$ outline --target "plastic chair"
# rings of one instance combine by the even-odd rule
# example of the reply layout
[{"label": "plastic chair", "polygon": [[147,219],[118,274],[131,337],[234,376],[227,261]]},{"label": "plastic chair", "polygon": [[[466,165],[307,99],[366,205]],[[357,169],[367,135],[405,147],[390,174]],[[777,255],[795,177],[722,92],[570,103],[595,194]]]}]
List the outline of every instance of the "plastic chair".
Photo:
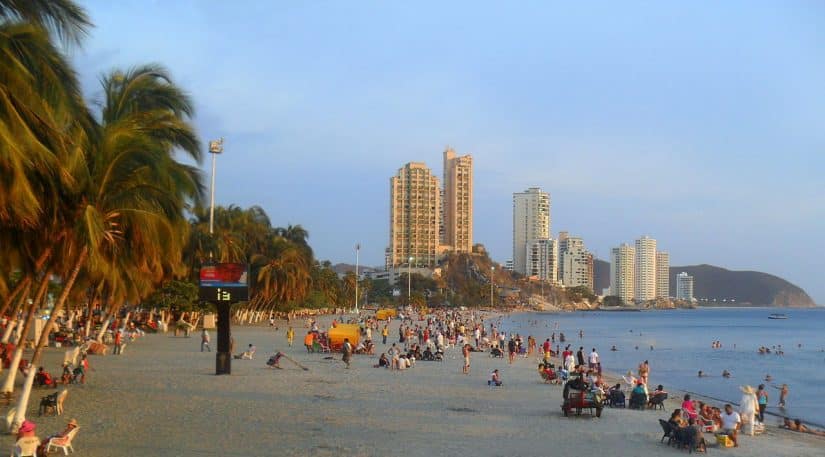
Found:
[{"label": "plastic chair", "polygon": [[17,441],[12,449],[11,457],[36,457],[37,449],[41,442],[37,438],[29,437],[24,437]]},{"label": "plastic chair", "polygon": [[74,427],[65,437],[58,437],[50,439],[48,443],[47,449],[47,453],[52,452],[53,448],[63,450],[64,455],[68,455],[70,452],[74,452],[72,445],[72,442],[80,427]]}]

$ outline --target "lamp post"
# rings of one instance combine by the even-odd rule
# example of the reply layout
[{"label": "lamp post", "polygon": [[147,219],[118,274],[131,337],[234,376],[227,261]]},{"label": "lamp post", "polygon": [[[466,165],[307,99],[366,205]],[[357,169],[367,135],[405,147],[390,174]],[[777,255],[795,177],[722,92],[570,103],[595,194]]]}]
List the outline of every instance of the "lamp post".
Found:
[{"label": "lamp post", "polygon": [[494,288],[494,267],[492,264],[491,267],[490,288],[491,298],[490,297],[491,308],[495,307],[494,306],[493,290]]},{"label": "lamp post", "polygon": [[408,267],[408,305],[411,306],[411,271],[412,263],[414,259],[411,255],[409,258]]},{"label": "lamp post", "polygon": [[357,243],[355,247],[356,253],[355,282],[355,311],[356,317],[359,313],[358,306],[358,292],[359,270],[359,259],[360,243]]},{"label": "lamp post", "polygon": [[223,143],[224,139],[220,138],[219,140],[215,140],[209,141],[209,151],[212,155],[212,168],[211,177],[210,200],[210,207],[209,230],[210,236],[214,231],[214,212],[215,190],[216,160],[217,154],[223,153]]}]

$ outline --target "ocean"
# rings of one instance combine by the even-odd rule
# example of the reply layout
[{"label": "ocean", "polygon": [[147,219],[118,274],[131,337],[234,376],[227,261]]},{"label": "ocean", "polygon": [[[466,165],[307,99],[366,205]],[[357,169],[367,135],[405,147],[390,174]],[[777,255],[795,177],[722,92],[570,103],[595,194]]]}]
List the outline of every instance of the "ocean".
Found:
[{"label": "ocean", "polygon": [[[747,384],[755,388],[761,383],[766,384],[770,396],[768,413],[802,419],[806,423],[825,428],[825,398],[822,394],[825,381],[825,309],[727,308],[706,308],[693,310],[619,312],[531,313],[512,315],[502,319],[501,328],[509,333],[516,332],[525,337],[533,335],[540,345],[555,329],[557,338],[555,345],[570,344],[574,352],[583,345],[586,357],[594,347],[601,356],[603,370],[624,375],[630,368],[636,373],[638,365],[645,360],[649,361],[652,387],[662,383],[666,389],[692,392],[721,401],[738,403],[741,397],[739,386]],[[787,383],[789,387],[786,408],[778,409],[779,390],[771,387]],[[758,355],[759,346],[771,347],[781,345],[785,355]],[[771,313],[783,313],[789,318],[785,320],[767,319]],[[780,417],[766,416],[766,422],[771,424],[780,422]],[[559,332],[565,333],[566,343],[558,343]],[[723,370],[731,371],[732,377],[726,379],[721,376]],[[714,341],[721,341],[722,349],[711,348]],[[762,381],[768,373],[774,378],[770,383]],[[698,370],[703,370],[707,377],[698,378]],[[584,330],[583,338],[579,338],[578,330]],[[618,351],[609,350],[615,345]]]}]

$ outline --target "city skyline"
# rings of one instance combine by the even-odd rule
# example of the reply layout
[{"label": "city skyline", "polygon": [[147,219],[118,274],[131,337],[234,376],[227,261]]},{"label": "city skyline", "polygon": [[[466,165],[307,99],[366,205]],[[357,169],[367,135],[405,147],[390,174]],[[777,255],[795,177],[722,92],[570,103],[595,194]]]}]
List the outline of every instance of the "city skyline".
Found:
[{"label": "city skyline", "polygon": [[[817,125],[825,113],[825,98],[817,83],[825,78],[823,4],[771,5],[732,1],[709,8],[702,4],[497,5],[484,3],[439,5],[438,15],[412,5],[357,4],[291,5],[252,2],[242,11],[220,2],[83,2],[97,23],[82,49],[72,50],[88,99],[100,98],[94,88],[102,71],[147,60],[165,64],[198,102],[196,122],[203,140],[226,137],[225,153],[218,159],[217,203],[262,206],[276,224],[303,224],[319,257],[353,264],[355,242],[361,242],[362,263],[381,266],[387,242],[386,178],[404,162],[432,157],[447,143],[474,154],[474,242],[481,243],[502,263],[511,256],[511,193],[537,185],[553,195],[554,229],[579,234],[598,258],[608,260],[611,246],[645,232],[667,241],[672,266],[708,263],[736,270],[756,270],[778,275],[805,289],[817,303],[825,304],[825,286],[819,279],[825,268],[825,192],[821,183],[825,162],[825,135]],[[445,42],[438,32],[457,28],[462,31]],[[247,41],[249,29],[267,30]],[[175,46],[168,46],[169,31],[175,31]]]}]

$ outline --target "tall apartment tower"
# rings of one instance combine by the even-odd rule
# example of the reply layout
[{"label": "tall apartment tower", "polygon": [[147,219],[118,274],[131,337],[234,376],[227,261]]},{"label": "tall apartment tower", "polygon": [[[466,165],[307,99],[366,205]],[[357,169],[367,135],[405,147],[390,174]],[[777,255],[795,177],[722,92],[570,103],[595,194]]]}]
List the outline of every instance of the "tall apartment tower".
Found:
[{"label": "tall apartment tower", "polygon": [[513,267],[514,271],[523,275],[528,274],[527,253],[529,244],[536,240],[551,238],[550,195],[538,188],[530,188],[525,191],[513,194]]},{"label": "tall apartment tower", "polygon": [[680,300],[693,301],[694,299],[694,277],[685,272],[682,272],[676,276],[676,298]]},{"label": "tall apartment tower", "polygon": [[408,264],[410,257],[414,266],[434,266],[438,260],[439,236],[439,220],[440,192],[438,179],[424,163],[410,162],[399,169],[397,175],[390,179],[390,245],[387,257],[387,267],[390,268]]},{"label": "tall apartment tower", "polygon": [[458,157],[453,149],[449,147],[443,152],[443,238],[441,242],[455,252],[468,253],[472,252],[473,238],[473,162],[471,154]]},{"label": "tall apartment tower", "polygon": [[527,272],[524,274],[529,277],[533,277],[541,281],[548,281],[552,283],[556,282],[558,275],[557,271],[558,246],[555,240],[551,238],[545,239],[538,239],[528,243],[526,255],[527,261]]},{"label": "tall apartment tower", "polygon": [[[562,284],[567,287],[583,286],[588,288],[592,291],[593,286],[592,281],[592,257],[586,249],[582,238],[568,235],[564,232],[560,232],[559,255],[559,261],[560,267],[559,276]],[[561,233],[565,233],[565,237],[561,240]]]},{"label": "tall apartment tower", "polygon": [[630,245],[623,243],[619,247],[611,249],[610,278],[610,291],[611,295],[619,296],[622,300],[628,303],[632,302],[634,298],[635,278],[636,250]]},{"label": "tall apartment tower", "polygon": [[646,301],[656,299],[656,240],[645,235],[635,241],[635,293],[634,297],[636,301]]},{"label": "tall apartment tower", "polygon": [[668,298],[670,293],[669,284],[669,253],[662,251],[658,251],[656,254],[656,298]]}]

